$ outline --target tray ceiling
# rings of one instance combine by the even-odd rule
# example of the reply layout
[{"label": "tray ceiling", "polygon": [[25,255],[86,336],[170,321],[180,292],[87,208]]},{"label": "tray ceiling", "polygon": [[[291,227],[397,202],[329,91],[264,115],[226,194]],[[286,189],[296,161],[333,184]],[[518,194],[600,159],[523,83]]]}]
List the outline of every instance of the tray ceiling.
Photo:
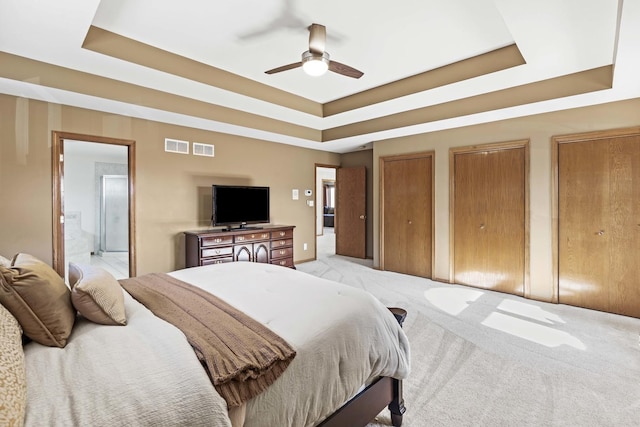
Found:
[{"label": "tray ceiling", "polygon": [[[334,152],[350,152],[377,140],[640,96],[639,70],[640,0],[579,0],[408,0],[399,3],[367,0],[309,2],[300,0],[242,0],[231,2],[192,0],[179,3],[153,0],[70,0],[59,2],[0,0],[0,93],[10,94]],[[363,71],[365,76],[354,80],[331,72],[319,77],[308,76],[299,68],[268,76],[263,71],[300,60],[300,54],[308,48],[308,29],[311,22],[327,26],[327,50],[333,59]]]}]

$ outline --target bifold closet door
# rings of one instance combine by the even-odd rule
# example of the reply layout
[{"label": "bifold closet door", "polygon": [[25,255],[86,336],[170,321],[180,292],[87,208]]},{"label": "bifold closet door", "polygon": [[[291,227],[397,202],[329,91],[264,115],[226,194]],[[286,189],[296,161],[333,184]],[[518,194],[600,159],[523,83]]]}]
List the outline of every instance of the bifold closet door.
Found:
[{"label": "bifold closet door", "polygon": [[558,268],[559,302],[614,313],[640,317],[640,190],[640,135],[558,144]]},{"label": "bifold closet door", "polygon": [[433,156],[423,156],[412,158],[403,157],[382,159],[383,191],[382,195],[383,223],[383,269],[386,270],[428,278],[432,278],[432,250],[433,182]]},{"label": "bifold closet door", "polygon": [[456,153],[453,160],[454,197],[453,231],[453,281],[457,283],[519,295],[524,295],[525,268],[525,147],[494,150]]}]

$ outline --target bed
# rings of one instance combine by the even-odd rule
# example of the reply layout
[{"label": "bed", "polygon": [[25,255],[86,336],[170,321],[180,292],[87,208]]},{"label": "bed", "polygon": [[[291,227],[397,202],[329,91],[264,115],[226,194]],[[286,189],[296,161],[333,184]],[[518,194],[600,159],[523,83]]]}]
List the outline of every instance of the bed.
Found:
[{"label": "bed", "polygon": [[[122,288],[118,288],[127,320],[110,325],[99,324],[81,314],[76,317],[64,346],[45,345],[32,341],[23,345],[25,387],[24,426],[48,425],[52,426],[85,425],[99,426],[134,425],[173,426],[177,425],[238,427],[267,426],[363,426],[389,405],[394,425],[401,425],[404,410],[401,382],[410,372],[409,344],[395,314],[371,295],[361,290],[290,269],[268,264],[238,262],[191,268],[167,273],[168,277],[212,294],[264,325],[292,346],[296,353],[285,370],[263,391],[232,410],[218,392],[182,331],[153,313]],[[106,273],[81,265],[84,272],[83,284],[74,286],[71,295],[89,281],[116,281]],[[0,267],[3,289],[6,294],[9,267]],[[8,382],[5,369],[0,386]],[[5,305],[7,298],[0,293],[0,301]],[[8,342],[2,337],[3,354]]]}]

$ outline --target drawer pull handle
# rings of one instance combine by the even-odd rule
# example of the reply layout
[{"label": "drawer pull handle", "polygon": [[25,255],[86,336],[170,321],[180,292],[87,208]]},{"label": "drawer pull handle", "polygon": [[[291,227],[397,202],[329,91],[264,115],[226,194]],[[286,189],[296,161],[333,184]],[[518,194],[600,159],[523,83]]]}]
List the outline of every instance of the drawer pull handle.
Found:
[{"label": "drawer pull handle", "polygon": [[220,250],[218,249],[219,250],[215,250],[216,255],[217,254],[220,254]]},{"label": "drawer pull handle", "polygon": [[282,266],[286,265],[286,261],[280,261],[280,265]]},{"label": "drawer pull handle", "polygon": [[286,242],[285,241],[281,241],[278,243],[282,246],[286,244]]},{"label": "drawer pull handle", "polygon": [[214,241],[215,243],[219,243],[223,241],[222,240],[221,238],[215,238]]},{"label": "drawer pull handle", "polygon": [[243,236],[242,238],[241,236],[237,238],[239,240],[237,241],[241,241],[245,240]]},{"label": "drawer pull handle", "polygon": [[285,234],[285,232],[280,232],[280,234],[279,232],[280,236],[284,236]]},{"label": "drawer pull handle", "polygon": [[280,255],[282,255],[286,254],[286,251],[285,250],[281,250],[279,251]]}]

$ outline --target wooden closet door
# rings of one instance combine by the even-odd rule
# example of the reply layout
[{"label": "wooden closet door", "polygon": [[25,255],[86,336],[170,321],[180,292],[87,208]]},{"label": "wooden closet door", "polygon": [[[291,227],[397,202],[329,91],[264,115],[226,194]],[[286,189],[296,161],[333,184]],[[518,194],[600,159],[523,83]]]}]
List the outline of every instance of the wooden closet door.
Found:
[{"label": "wooden closet door", "polygon": [[430,278],[432,277],[432,199],[432,175],[433,171],[432,156],[422,156],[415,158],[409,158],[387,159],[383,160],[383,198],[382,202],[383,216],[383,269],[401,273]]},{"label": "wooden closet door", "polygon": [[640,252],[640,136],[631,136],[562,144],[558,145],[558,252],[559,302],[608,312],[640,317],[640,264],[637,257]]},{"label": "wooden closet door", "polygon": [[525,265],[525,148],[513,148],[498,150],[455,154],[454,161],[454,209],[454,239],[453,276],[454,282],[519,295],[524,295]]}]

